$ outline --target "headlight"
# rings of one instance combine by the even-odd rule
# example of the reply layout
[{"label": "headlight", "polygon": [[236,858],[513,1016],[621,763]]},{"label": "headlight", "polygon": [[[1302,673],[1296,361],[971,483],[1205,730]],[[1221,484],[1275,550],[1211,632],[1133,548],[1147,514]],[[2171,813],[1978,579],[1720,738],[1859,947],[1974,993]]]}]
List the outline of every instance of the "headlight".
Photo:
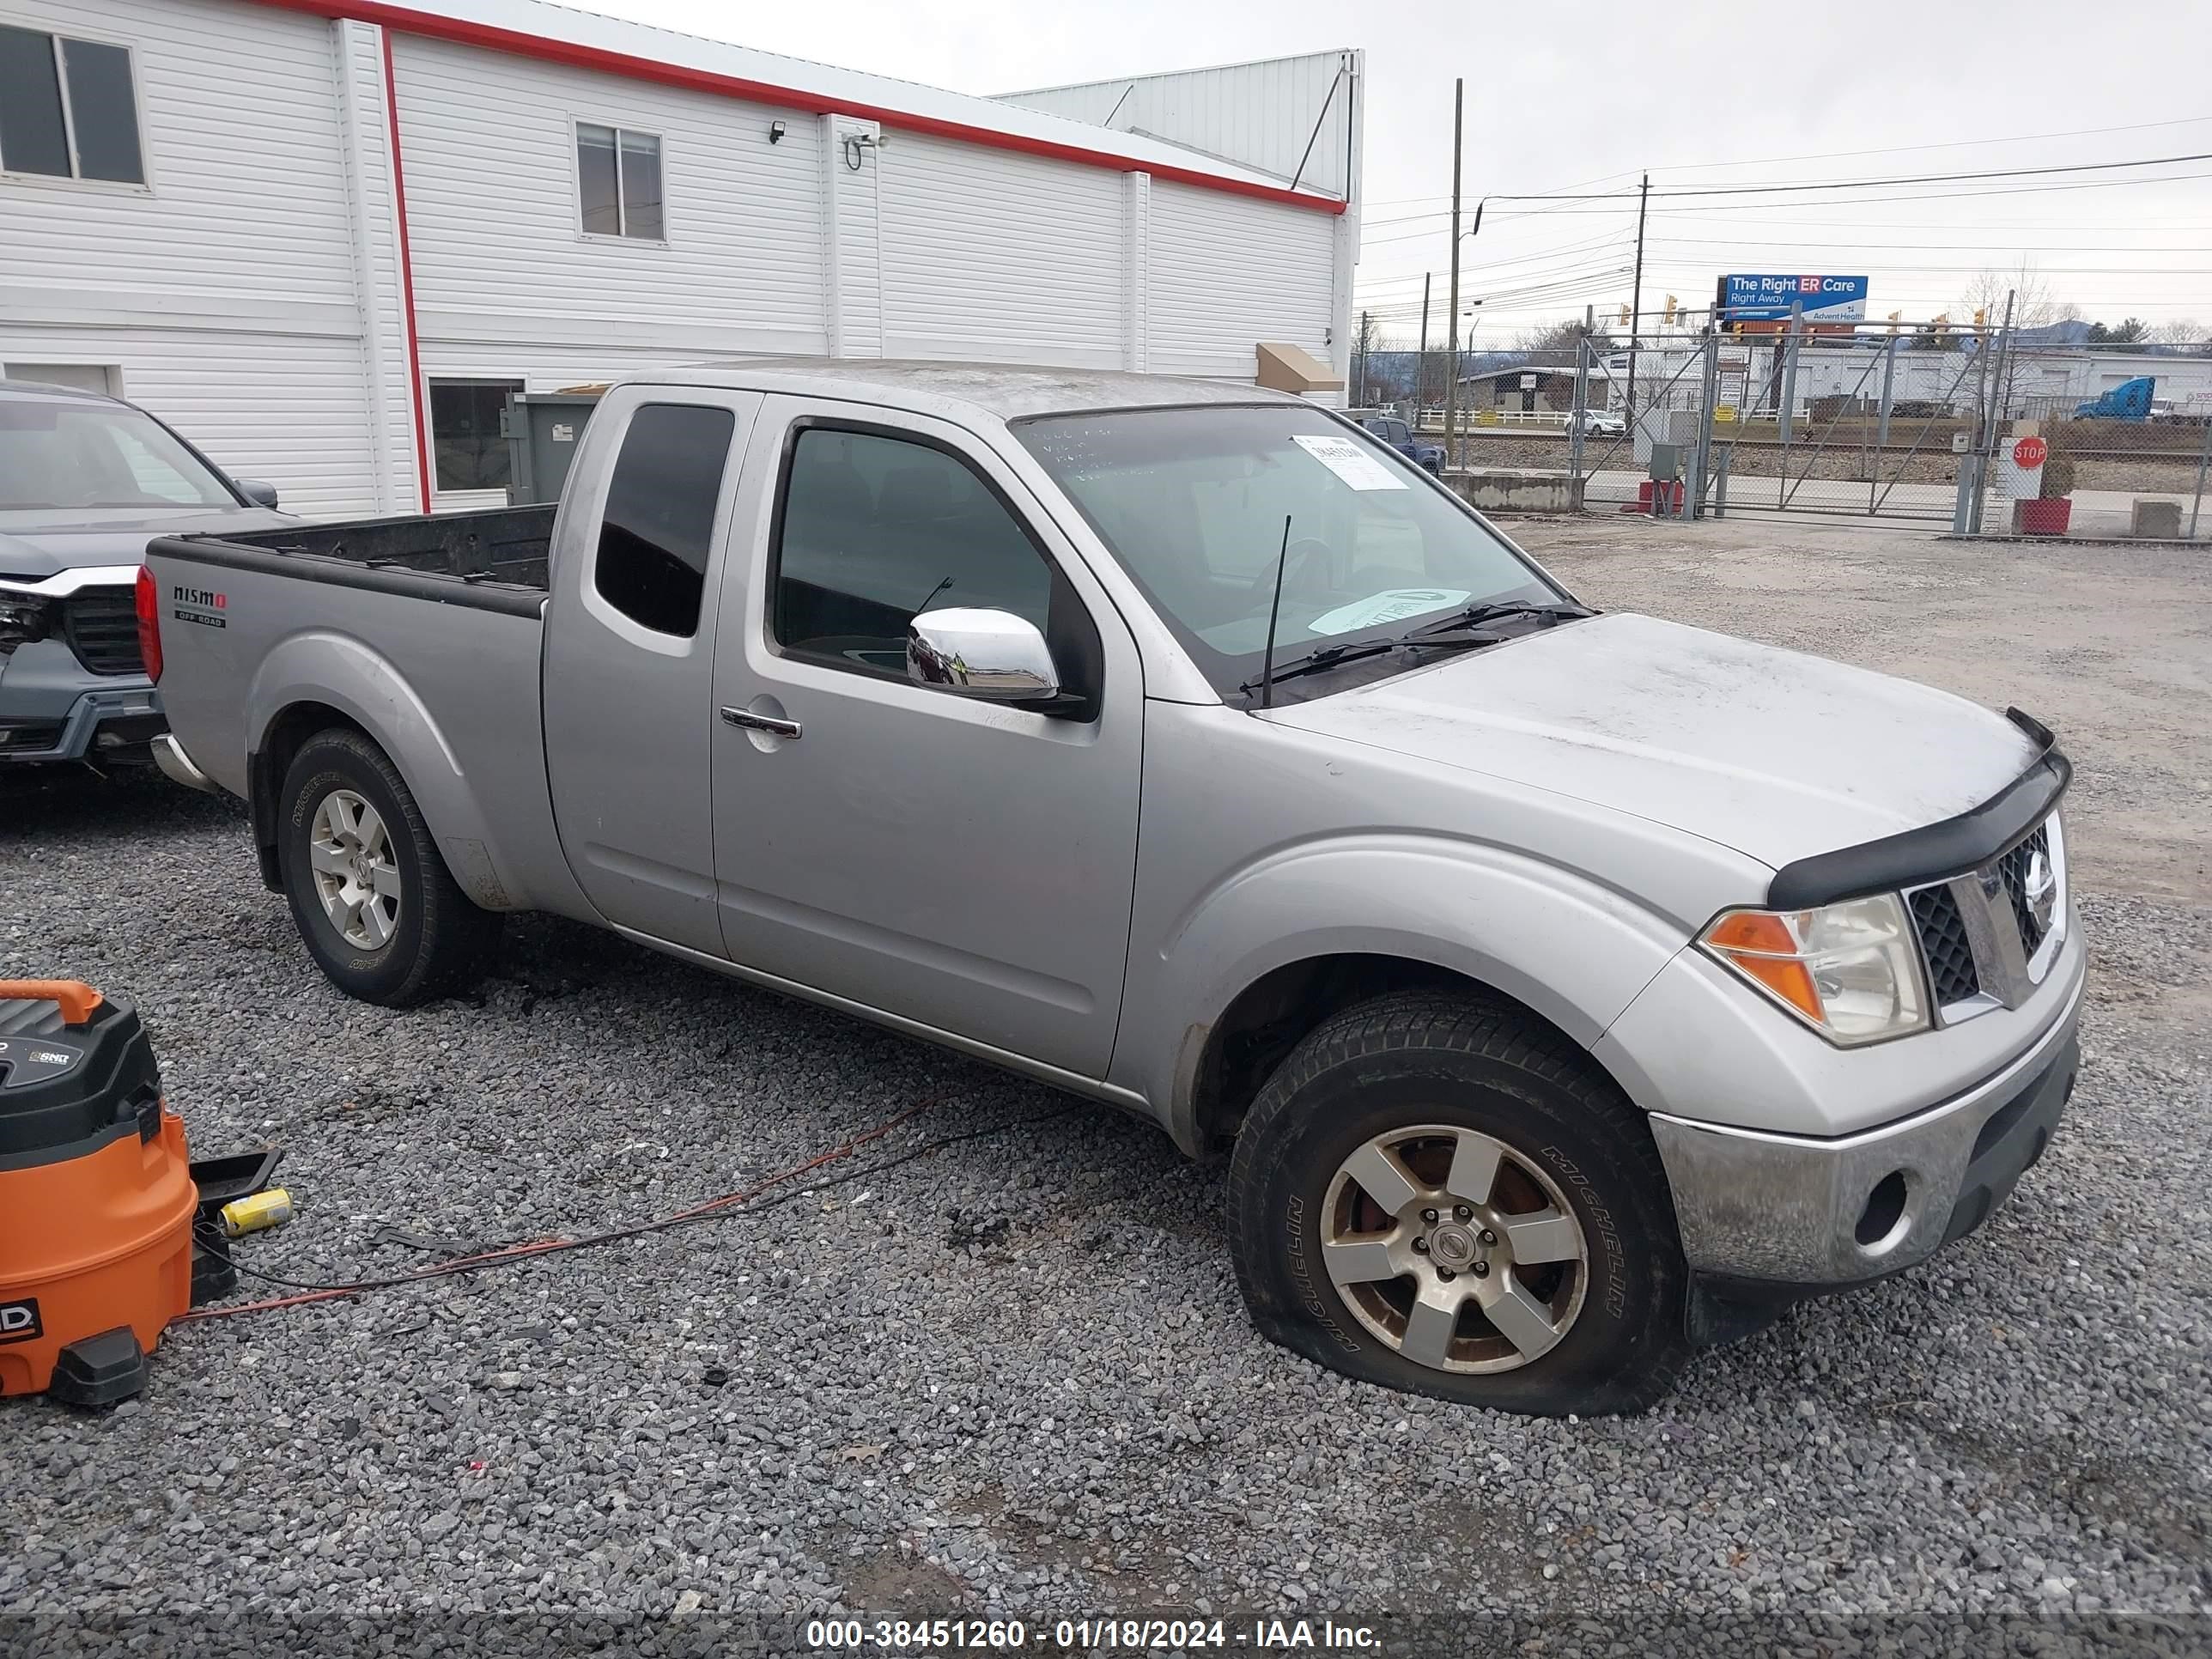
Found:
[{"label": "headlight", "polygon": [[52,628],[52,608],[50,601],[43,598],[0,592],[0,655],[5,654],[19,646],[46,637]]},{"label": "headlight", "polygon": [[1838,1045],[1857,1045],[1926,1029],[1930,1020],[1914,936],[1902,899],[1890,893],[1795,912],[1734,910],[1723,913],[1700,935],[1700,945],[1715,957]]}]

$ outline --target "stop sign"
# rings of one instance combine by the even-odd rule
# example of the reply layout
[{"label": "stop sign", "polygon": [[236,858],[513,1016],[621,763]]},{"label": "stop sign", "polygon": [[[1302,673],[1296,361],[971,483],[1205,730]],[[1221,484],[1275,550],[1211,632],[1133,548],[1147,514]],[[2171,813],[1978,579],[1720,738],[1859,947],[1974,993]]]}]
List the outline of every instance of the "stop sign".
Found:
[{"label": "stop sign", "polygon": [[2047,443],[2039,436],[2027,436],[2016,440],[2013,447],[2012,458],[2016,466],[2030,471],[2041,466],[2047,458]]}]

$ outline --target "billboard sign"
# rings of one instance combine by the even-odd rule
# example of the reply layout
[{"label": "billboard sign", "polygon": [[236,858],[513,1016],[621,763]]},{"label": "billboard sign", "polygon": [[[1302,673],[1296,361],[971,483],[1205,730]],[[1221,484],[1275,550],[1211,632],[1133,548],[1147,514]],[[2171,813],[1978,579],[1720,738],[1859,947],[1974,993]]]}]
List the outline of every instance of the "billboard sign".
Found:
[{"label": "billboard sign", "polygon": [[1715,301],[1723,324],[1780,325],[1786,323],[1796,306],[1808,325],[1854,324],[1864,319],[1870,284],[1866,276],[1731,274],[1721,277]]}]

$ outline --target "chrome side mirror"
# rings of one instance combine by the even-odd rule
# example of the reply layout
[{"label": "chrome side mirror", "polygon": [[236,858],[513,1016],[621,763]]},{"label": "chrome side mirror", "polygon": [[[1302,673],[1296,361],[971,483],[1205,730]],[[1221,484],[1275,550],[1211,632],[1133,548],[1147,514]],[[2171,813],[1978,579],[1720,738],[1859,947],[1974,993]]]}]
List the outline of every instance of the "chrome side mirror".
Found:
[{"label": "chrome side mirror", "polygon": [[905,653],[908,680],[975,698],[1004,702],[1022,702],[1052,698],[1060,691],[1060,679],[1048,645],[1037,627],[1025,619],[998,609],[955,607],[915,616],[908,626]]},{"label": "chrome side mirror", "polygon": [[270,509],[277,508],[279,502],[278,490],[271,483],[258,480],[240,479],[235,481],[239,492],[253,506]]}]

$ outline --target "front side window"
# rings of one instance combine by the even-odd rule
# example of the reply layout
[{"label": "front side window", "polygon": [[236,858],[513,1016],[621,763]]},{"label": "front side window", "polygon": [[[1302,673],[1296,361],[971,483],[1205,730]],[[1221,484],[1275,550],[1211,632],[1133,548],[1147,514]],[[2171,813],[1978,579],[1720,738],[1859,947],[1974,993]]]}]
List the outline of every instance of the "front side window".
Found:
[{"label": "front side window", "polygon": [[665,239],[660,141],[658,136],[605,125],[579,122],[575,129],[581,226],[585,234],[657,241]]},{"label": "front side window", "polygon": [[0,172],[136,184],[145,182],[131,52],[125,47],[0,25]]},{"label": "front side window", "polygon": [[500,425],[507,398],[524,389],[521,380],[433,381],[429,384],[428,400],[436,489],[452,491],[505,489],[510,481],[510,454]]},{"label": "front side window", "polygon": [[1281,562],[1278,663],[1330,646],[1395,637],[1471,606],[1494,602],[1555,604],[1564,599],[1516,550],[1393,449],[1310,407],[1271,405],[1162,409],[1035,418],[1015,424],[1016,435],[1052,475],[1224,695],[1258,678]]},{"label": "front side window", "polygon": [[728,409],[692,404],[647,404],[637,409],[624,434],[611,479],[595,560],[594,586],[609,604],[641,626],[673,637],[690,638],[696,632],[725,468],[734,430],[735,414]]},{"label": "front side window", "polygon": [[169,507],[232,507],[239,504],[222,480],[160,423],[137,409],[112,404],[8,397],[0,398],[0,514],[18,511],[123,510]]},{"label": "front side window", "polygon": [[994,608],[1012,612],[1050,635],[1054,584],[1052,568],[1010,508],[965,462],[935,447],[890,436],[830,428],[801,428],[787,465],[775,577],[774,628],[777,643],[793,652],[866,671],[903,674],[907,625],[921,611],[947,607]]}]

